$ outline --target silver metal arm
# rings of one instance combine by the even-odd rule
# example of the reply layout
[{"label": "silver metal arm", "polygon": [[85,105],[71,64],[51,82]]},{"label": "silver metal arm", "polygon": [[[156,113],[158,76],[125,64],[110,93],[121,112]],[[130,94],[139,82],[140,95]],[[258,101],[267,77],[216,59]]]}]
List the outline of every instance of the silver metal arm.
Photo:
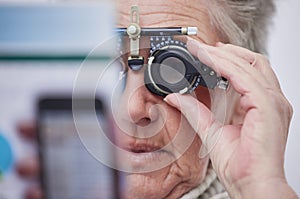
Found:
[{"label": "silver metal arm", "polygon": [[137,6],[132,6],[131,9],[131,24],[129,25],[127,29],[127,33],[130,39],[130,55],[133,57],[139,57],[139,40],[141,35],[141,29],[139,25],[139,10]]}]

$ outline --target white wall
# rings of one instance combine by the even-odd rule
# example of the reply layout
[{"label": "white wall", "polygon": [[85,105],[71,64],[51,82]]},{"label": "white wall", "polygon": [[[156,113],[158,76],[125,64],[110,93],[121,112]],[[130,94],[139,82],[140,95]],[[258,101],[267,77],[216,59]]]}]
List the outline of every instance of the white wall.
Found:
[{"label": "white wall", "polygon": [[287,97],[292,104],[294,109],[294,115],[291,126],[287,147],[285,164],[287,179],[290,184],[300,196],[300,123],[299,125],[300,117],[300,15],[299,11],[300,7],[300,0],[283,0],[281,1],[277,1],[278,7],[273,27],[271,28],[269,44],[269,53],[272,65],[281,83],[282,88]]}]

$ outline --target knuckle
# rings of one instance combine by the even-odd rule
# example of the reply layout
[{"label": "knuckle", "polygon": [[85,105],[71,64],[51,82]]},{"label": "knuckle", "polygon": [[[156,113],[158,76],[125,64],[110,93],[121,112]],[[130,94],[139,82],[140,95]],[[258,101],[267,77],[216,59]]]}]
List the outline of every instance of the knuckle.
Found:
[{"label": "knuckle", "polygon": [[289,118],[291,119],[293,115],[294,112],[292,104],[286,99],[286,104],[288,112]]},{"label": "knuckle", "polygon": [[279,99],[280,99],[282,100],[278,100],[277,104],[276,104],[278,108],[279,106],[281,110],[280,111],[281,113],[285,113],[285,114],[288,118],[288,120],[292,120],[291,119],[293,115],[293,107],[292,105],[285,96],[281,93]]},{"label": "knuckle", "polygon": [[258,53],[256,53],[256,57],[261,60],[267,60],[266,56],[262,54]]},{"label": "knuckle", "polygon": [[225,48],[229,48],[233,46],[232,44],[228,43],[225,44],[221,47]]},{"label": "knuckle", "polygon": [[220,48],[223,48],[225,50],[230,50],[236,47],[237,46],[235,46],[232,44],[228,43],[224,45]]},{"label": "knuckle", "polygon": [[270,65],[270,63],[269,58],[265,55],[257,53],[256,54],[257,59],[261,60],[261,62],[268,66]]}]

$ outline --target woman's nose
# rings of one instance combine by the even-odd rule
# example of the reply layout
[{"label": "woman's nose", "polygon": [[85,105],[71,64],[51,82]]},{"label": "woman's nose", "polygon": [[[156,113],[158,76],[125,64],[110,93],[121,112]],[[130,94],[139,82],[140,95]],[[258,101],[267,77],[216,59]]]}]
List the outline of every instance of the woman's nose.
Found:
[{"label": "woman's nose", "polygon": [[148,112],[147,106],[147,102],[145,101],[145,97],[144,95],[145,93],[143,88],[138,88],[137,90],[133,91],[133,92],[129,97],[127,105],[127,109],[129,117],[134,124],[141,126],[146,126],[150,124],[151,120],[151,119]]},{"label": "woman's nose", "polygon": [[150,124],[155,118],[155,114],[151,113],[150,108],[155,104],[161,101],[160,97],[153,94],[145,87],[144,82],[144,70],[138,71],[132,71],[128,70],[126,85],[122,98],[125,113],[125,117],[128,117],[128,120],[136,125],[141,126],[146,126]]}]

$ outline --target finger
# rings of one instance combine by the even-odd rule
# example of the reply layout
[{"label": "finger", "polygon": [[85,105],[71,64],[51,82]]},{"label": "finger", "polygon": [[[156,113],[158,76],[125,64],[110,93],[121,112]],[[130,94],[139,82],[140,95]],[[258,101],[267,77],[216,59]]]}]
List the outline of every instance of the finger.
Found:
[{"label": "finger", "polygon": [[[262,85],[261,81],[250,73],[245,73],[242,67],[235,66],[232,62],[225,58],[218,57],[214,54],[210,54],[210,58],[212,59],[213,66],[212,64],[211,66],[218,69],[222,76],[226,77],[231,83],[235,90],[241,94],[240,103],[242,109],[247,112],[251,109],[255,109],[260,111],[251,112],[252,118],[253,119],[255,118],[256,121],[252,120],[253,121],[248,120],[248,123],[243,123],[247,126],[251,126],[252,130],[253,127],[263,129],[263,127],[259,124],[262,122],[262,118],[267,118],[272,115],[273,119],[270,121],[274,121],[277,116],[278,122],[280,122],[278,115],[274,112],[274,108],[279,109],[283,104],[280,96],[278,92],[267,92],[266,88],[267,89],[271,87],[265,82],[263,82],[267,85]],[[262,135],[255,135],[251,133],[253,132],[246,131],[246,135],[252,138],[256,136],[258,137],[258,139],[262,137]],[[264,126],[270,120],[263,122]],[[275,130],[271,131],[271,133],[278,132]],[[281,111],[281,118],[284,113]],[[270,136],[270,134],[265,134],[266,136]],[[269,124],[269,126],[273,126],[273,124]]]},{"label": "finger", "polygon": [[265,56],[260,54],[256,54],[257,60],[256,58],[256,62],[253,65],[253,67],[257,68],[264,76],[266,80],[267,81],[268,81],[271,86],[272,84],[274,88],[281,91],[281,89],[279,81],[274,71],[271,66],[270,62],[269,61]]},{"label": "finger", "polygon": [[[227,58],[233,62],[238,66],[247,66],[247,67],[256,62],[256,58],[254,53],[246,49],[248,54],[246,55],[245,55],[241,53],[236,53],[225,47],[227,46],[224,43],[223,46],[220,47],[217,42],[216,48],[215,46],[211,46],[204,44],[203,43],[203,47],[219,56],[223,58]],[[247,53],[245,52],[244,52],[245,54]]]},{"label": "finger", "polygon": [[[226,58],[218,57],[218,56],[214,54],[210,54],[211,63],[212,63],[211,67],[220,73],[223,77],[227,78],[236,91],[243,95],[245,95],[249,93],[256,92],[256,93],[261,90],[262,90],[262,84],[258,81],[259,80],[250,74],[251,73],[246,73],[243,69],[243,68],[237,66],[229,60]],[[199,56],[201,60],[202,55],[199,55]]]},{"label": "finger", "polygon": [[[224,60],[228,63],[226,67],[227,68],[230,64],[230,66],[234,66],[243,70],[243,74],[247,73],[255,79],[262,85],[265,87],[269,88],[269,87],[274,84],[269,84],[265,79],[262,74],[257,71],[254,67],[252,67],[248,60],[234,54],[229,51],[222,50],[221,48],[215,48],[217,47],[207,45],[196,40],[189,39],[189,41],[187,45],[192,54],[196,55],[201,61],[213,68],[216,72],[221,73],[217,68],[214,68],[215,62],[216,62],[216,58],[220,58],[220,60]],[[255,58],[254,53],[252,53],[253,61]],[[234,70],[238,70],[240,69],[236,69]],[[223,74],[220,75],[224,76]]]},{"label": "finger", "polygon": [[26,121],[24,122],[20,122],[22,123],[18,124],[17,128],[21,135],[26,138],[31,139],[36,139],[37,134],[37,130],[36,123],[32,121]]},{"label": "finger", "polygon": [[231,62],[226,59],[214,58],[215,65],[222,67],[221,72],[222,76],[226,77],[231,83],[231,84],[236,91],[241,94],[240,103],[242,110],[246,112],[253,108],[258,108],[261,110],[266,111],[270,106],[268,94],[266,91],[267,85],[263,85],[262,86],[263,82],[252,76],[248,73],[246,73],[239,67],[234,66]]},{"label": "finger", "polygon": [[[209,56],[212,57],[216,57],[222,59],[220,60],[225,60],[229,64],[233,66],[238,67],[242,69],[244,73],[247,73],[255,79],[261,85],[266,88],[275,88],[273,83],[271,84],[267,81],[266,80],[265,76],[250,64],[249,61],[246,60],[234,54],[229,51],[223,50],[225,49],[217,48],[212,46],[208,46],[204,44],[203,43],[203,48],[207,49],[207,52],[214,56]],[[257,64],[256,60],[253,60],[255,61],[251,64]]]},{"label": "finger", "polygon": [[201,57],[200,61],[204,63],[205,65],[209,66],[213,65],[212,59],[206,49],[200,47],[200,42],[199,42],[196,40],[191,38],[187,38],[187,47],[190,52],[195,56],[199,58],[200,57]]},{"label": "finger", "polygon": [[203,143],[207,141],[207,134],[213,125],[215,131],[219,130],[217,129],[215,124],[216,122],[214,117],[212,113],[206,106],[190,95],[182,95],[174,93],[169,95],[165,97],[164,101],[177,109],[183,114],[190,124],[200,137]]},{"label": "finger", "polygon": [[211,67],[216,71],[229,80],[231,84],[235,89],[238,92],[243,95],[244,95],[251,92],[258,92],[262,93],[262,91],[261,84],[259,84],[256,76],[251,75],[251,73],[245,73],[244,69],[235,65],[235,64],[231,62],[227,59],[224,59],[213,54],[209,52],[205,49],[202,46],[198,41],[193,40],[189,40],[188,47],[191,52],[191,53],[195,54],[196,52],[197,57],[205,64],[210,66]]},{"label": "finger", "polygon": [[[200,56],[202,61],[207,61],[208,64],[213,64],[211,60],[206,60],[212,57],[208,54],[212,52],[215,54],[224,58],[228,58],[229,59],[238,66],[243,68],[247,72],[253,75],[263,85],[268,89],[272,89],[281,90],[279,82],[267,58],[262,55],[241,47],[228,44],[216,43],[219,48],[223,51],[217,50],[218,48],[201,43],[199,41],[189,38],[188,39],[187,46],[191,52],[199,58]],[[229,52],[232,56],[227,56]],[[227,55],[223,54],[227,51]],[[246,63],[242,61],[244,59]],[[208,65],[211,66],[213,65]]]},{"label": "finger", "polygon": [[215,119],[213,113],[204,105],[196,99],[189,95],[182,95],[174,93],[169,95],[165,98],[165,102],[179,110],[185,117],[189,123],[199,136],[202,142],[201,148],[199,152],[200,159],[206,156],[209,154],[211,159],[215,160],[219,153],[217,152],[230,142],[240,136],[240,131],[229,126],[230,130],[228,132],[228,128]]},{"label": "finger", "polygon": [[38,186],[33,186],[35,187],[31,187],[26,191],[25,198],[26,199],[42,199],[43,197],[41,188]]},{"label": "finger", "polygon": [[35,178],[39,176],[39,164],[37,159],[35,158],[31,158],[21,161],[17,164],[17,168],[16,168],[19,175],[25,178]]},{"label": "finger", "polygon": [[[222,76],[226,77],[231,83],[235,90],[241,94],[240,103],[242,109],[247,112],[251,109],[260,110],[255,112],[251,112],[252,118],[257,120],[252,122],[244,123],[245,126],[249,126],[257,128],[264,128],[258,123],[261,123],[263,116],[264,115],[269,118],[272,113],[273,121],[277,118],[279,123],[280,120],[274,111],[275,106],[277,109],[283,105],[279,92],[267,92],[266,88],[267,89],[271,88],[267,82],[261,81],[250,73],[245,73],[242,67],[235,66],[232,62],[225,58],[224,59],[215,55],[216,54],[210,54],[213,63],[212,67],[216,67],[220,71]],[[246,135],[253,138],[253,137],[257,136],[258,139],[262,137],[262,135],[255,135],[246,131]],[[270,121],[266,121],[262,123],[265,125]],[[275,130],[271,131],[271,133],[278,132]],[[281,111],[281,118],[284,113]],[[265,134],[266,136],[270,136],[270,134]],[[269,126],[273,126],[273,124],[269,124]],[[264,82],[264,85],[261,83]]]},{"label": "finger", "polygon": [[224,44],[218,41],[217,46],[218,47],[219,47],[225,51],[230,52],[233,54],[246,60],[254,67],[259,70],[272,85],[276,86],[277,89],[280,89],[280,85],[278,80],[272,68],[270,63],[266,57],[260,54],[251,51],[245,48],[237,46],[230,44]]},{"label": "finger", "polygon": [[193,53],[198,52],[197,55],[200,60],[204,60],[204,64],[209,64],[214,70],[219,72],[223,77],[227,78],[235,90],[242,95],[241,101],[240,101],[242,110],[247,111],[253,108],[259,108],[264,111],[269,111],[271,105],[268,101],[269,97],[267,95],[266,89],[269,89],[269,85],[267,83],[260,80],[256,76],[251,74],[251,72],[246,73],[242,67],[239,67],[226,58],[224,59],[213,54],[202,48],[202,46],[195,42],[191,42],[189,47]]},{"label": "finger", "polygon": [[236,56],[240,57],[245,60],[251,64],[254,64],[252,63],[256,62],[256,57],[255,57],[257,53],[251,51],[245,48],[238,46],[237,46],[230,44],[224,44],[220,42],[219,41],[216,45],[216,46],[221,48],[226,51],[231,52],[231,53],[236,55]]},{"label": "finger", "polygon": [[246,72],[250,74],[255,74],[257,77],[257,75],[262,76],[262,74],[257,71],[253,66],[257,62],[256,58],[256,54],[248,50],[246,51],[252,54],[248,55],[250,54],[246,55],[249,57],[252,57],[252,59],[250,58],[246,59],[245,56],[242,56],[231,51],[226,48],[219,48],[200,43],[202,48],[206,49],[209,53],[213,54],[221,58],[226,59],[233,63],[235,66],[240,67]]}]

